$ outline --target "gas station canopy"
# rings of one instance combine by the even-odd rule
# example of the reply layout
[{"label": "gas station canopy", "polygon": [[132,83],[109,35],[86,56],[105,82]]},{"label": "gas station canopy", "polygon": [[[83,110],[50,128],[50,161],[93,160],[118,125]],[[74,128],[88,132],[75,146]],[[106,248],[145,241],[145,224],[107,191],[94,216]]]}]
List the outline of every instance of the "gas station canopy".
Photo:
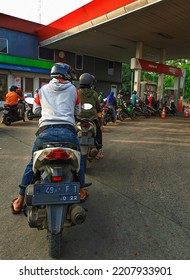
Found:
[{"label": "gas station canopy", "polygon": [[143,54],[142,59],[156,62],[160,62],[160,53],[164,48],[166,60],[182,58],[190,58],[190,38],[189,34],[190,22],[190,1],[184,0],[124,0],[117,1],[99,0],[95,0],[82,7],[47,26],[41,28],[38,33],[42,46],[54,49],[60,49],[71,52],[119,62],[130,63],[131,58],[136,57],[136,46],[137,42],[143,42]]}]

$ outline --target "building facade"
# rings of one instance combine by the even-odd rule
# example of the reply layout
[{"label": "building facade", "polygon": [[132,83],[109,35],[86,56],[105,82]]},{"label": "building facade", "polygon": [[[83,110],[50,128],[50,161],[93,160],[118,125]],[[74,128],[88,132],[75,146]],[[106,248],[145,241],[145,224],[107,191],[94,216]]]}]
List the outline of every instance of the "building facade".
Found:
[{"label": "building facade", "polygon": [[[2,14],[0,14],[0,100],[4,100],[10,86],[14,84],[22,88],[24,92],[29,92],[34,93],[35,89],[40,87],[49,81],[50,77],[50,69],[55,62],[64,62],[70,64],[76,72],[78,78],[83,72],[88,72],[95,76],[97,83],[97,89],[105,94],[105,96],[111,91],[118,92],[121,87],[121,71],[122,67],[121,63],[106,60],[88,56],[79,53],[65,52],[64,47],[58,50],[41,47],[37,36],[37,32],[42,26],[42,25]],[[76,80],[76,86],[78,86],[78,82]]]}]

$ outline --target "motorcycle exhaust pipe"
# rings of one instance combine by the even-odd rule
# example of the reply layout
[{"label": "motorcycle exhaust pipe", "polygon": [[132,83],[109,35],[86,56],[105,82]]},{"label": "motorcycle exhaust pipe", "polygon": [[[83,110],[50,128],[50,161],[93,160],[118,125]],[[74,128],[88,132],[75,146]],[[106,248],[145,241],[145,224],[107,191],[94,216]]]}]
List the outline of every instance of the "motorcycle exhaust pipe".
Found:
[{"label": "motorcycle exhaust pipe", "polygon": [[84,208],[77,204],[74,204],[70,206],[69,211],[70,218],[72,223],[76,225],[81,224],[85,221],[86,217],[86,210],[85,212]]}]

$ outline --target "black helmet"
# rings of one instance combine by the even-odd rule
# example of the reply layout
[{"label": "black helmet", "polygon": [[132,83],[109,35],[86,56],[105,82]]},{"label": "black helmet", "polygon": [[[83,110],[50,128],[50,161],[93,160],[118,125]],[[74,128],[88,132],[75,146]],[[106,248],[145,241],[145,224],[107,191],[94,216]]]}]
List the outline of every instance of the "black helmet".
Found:
[{"label": "black helmet", "polygon": [[12,91],[16,92],[18,88],[17,86],[13,85],[10,87],[10,91]]},{"label": "black helmet", "polygon": [[52,78],[62,78],[66,80],[72,80],[71,69],[71,68],[68,64],[62,63],[55,63],[51,69],[51,73],[50,74]]},{"label": "black helmet", "polygon": [[83,73],[79,78],[79,84],[81,88],[86,88],[84,87],[90,88],[93,84],[93,82],[94,80],[92,75],[88,73]]}]

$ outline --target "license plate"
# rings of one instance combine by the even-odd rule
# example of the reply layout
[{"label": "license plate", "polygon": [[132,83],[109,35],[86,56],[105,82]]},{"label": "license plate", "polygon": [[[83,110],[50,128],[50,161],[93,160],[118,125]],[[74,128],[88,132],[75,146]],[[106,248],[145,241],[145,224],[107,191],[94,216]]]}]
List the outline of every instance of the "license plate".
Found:
[{"label": "license plate", "polygon": [[79,138],[79,144],[82,145],[89,146],[93,146],[94,144],[94,139],[90,137],[90,139],[88,136],[84,136],[84,137]]},{"label": "license plate", "polygon": [[32,205],[43,205],[60,204],[64,204],[79,203],[80,201],[80,193],[79,195],[80,189],[80,184],[76,182],[72,183],[60,183],[40,184],[35,184],[34,187],[34,191],[32,201]]}]

